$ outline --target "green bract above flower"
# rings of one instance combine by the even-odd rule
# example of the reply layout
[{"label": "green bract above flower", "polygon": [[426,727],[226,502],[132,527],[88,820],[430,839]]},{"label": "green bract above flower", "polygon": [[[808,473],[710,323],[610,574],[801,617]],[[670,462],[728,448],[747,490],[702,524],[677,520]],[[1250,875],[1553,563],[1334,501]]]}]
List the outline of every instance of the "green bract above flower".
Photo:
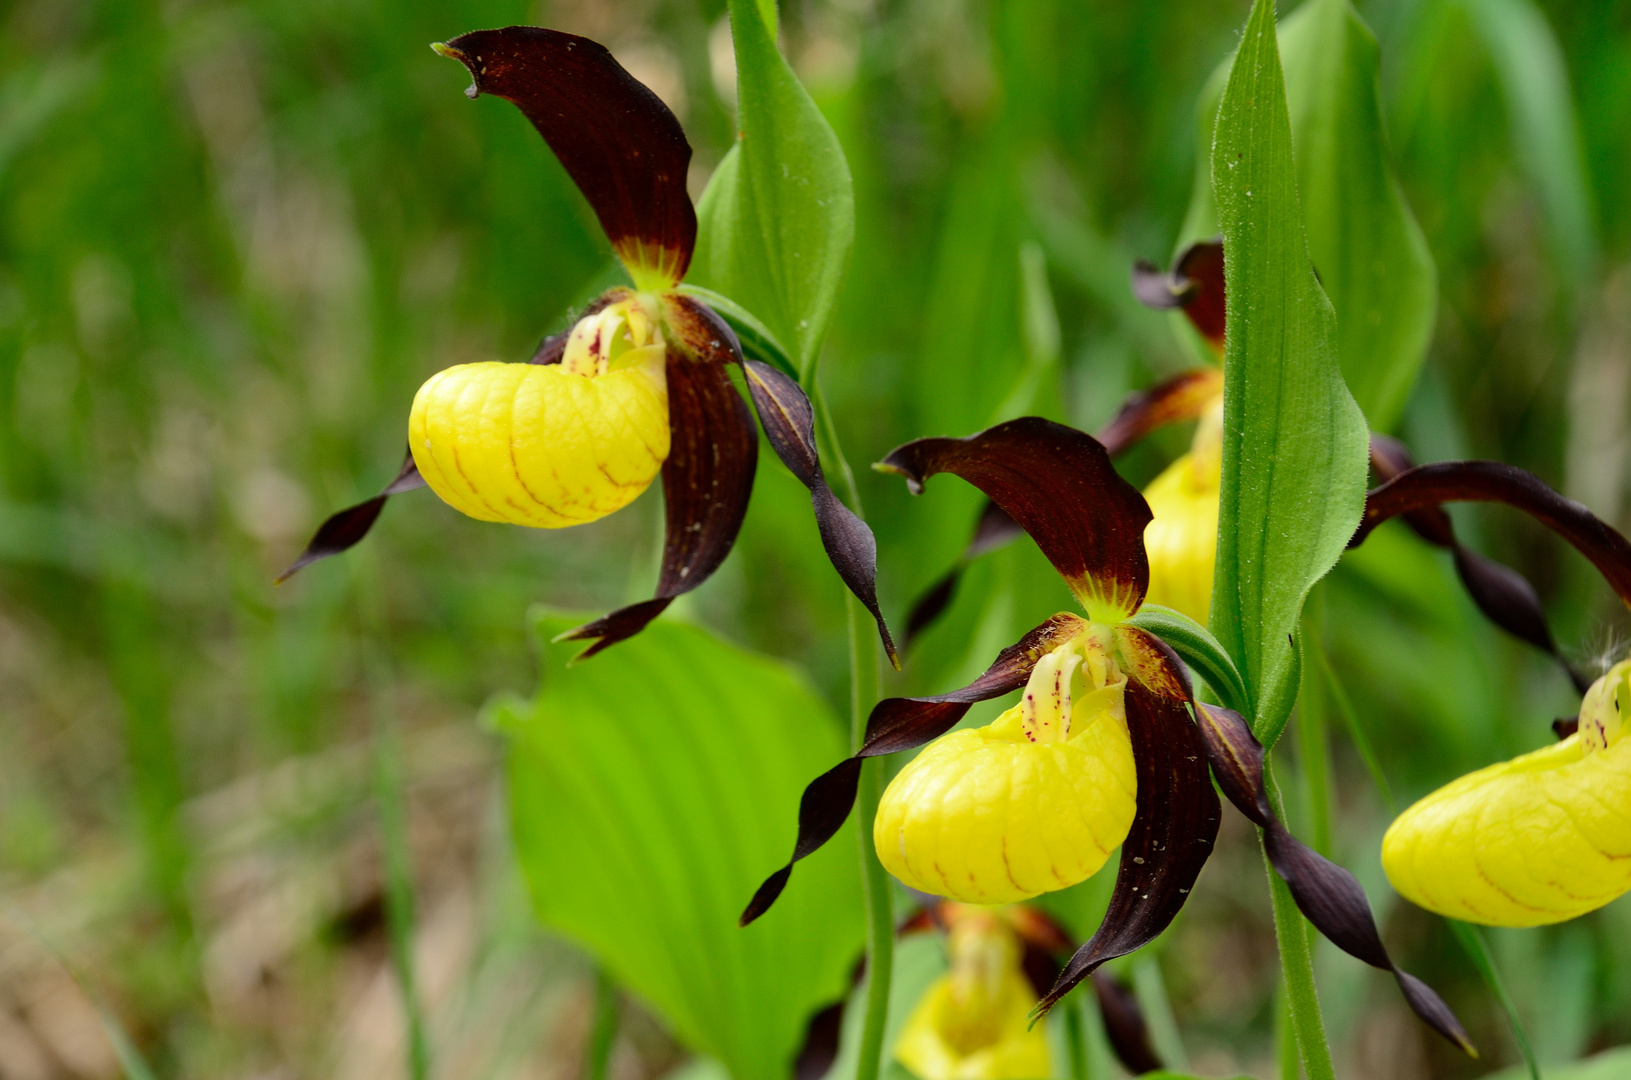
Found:
[{"label": "green bract above flower", "polygon": [[[1238,808],[1271,832],[1271,855],[1309,921],[1352,955],[1394,972],[1412,1007],[1449,1040],[1470,1049],[1459,1023],[1432,990],[1394,967],[1377,934],[1363,891],[1349,873],[1298,842],[1269,811],[1258,744],[1240,718],[1197,704],[1185,667],[1165,642],[1131,621],[1145,602],[1151,576],[1143,539],[1152,514],[1143,497],[1114,471],[1107,448],[1083,432],[1032,416],[1001,424],[969,438],[931,438],[905,444],[877,467],[903,476],[914,493],[935,473],[950,472],[975,485],[1035,541],[1081,602],[1087,617],[1061,612],[1000,653],[989,670],[968,687],[935,697],[886,699],[871,712],[860,751],[810,783],[802,798],[793,859],[764,882],[741,917],[745,925],[766,911],[784,889],[794,864],[835,835],[854,803],[862,759],[930,745],[885,791],[873,835],[881,861],[922,891],[980,903],[1004,902],[1067,886],[1091,874],[1119,843],[1122,857],[1107,914],[1097,933],[1077,951],[1037,1008],[1043,1012],[1104,962],[1144,946],[1171,923],[1211,853],[1221,814],[1208,766]],[[987,727],[947,734],[972,705],[1025,687],[1021,702]]]},{"label": "green bract above flower", "polygon": [[824,547],[846,584],[872,613],[891,660],[895,652],[875,597],[875,541],[866,526],[828,488],[817,457],[810,404],[797,382],[765,364],[745,360],[733,328],[703,301],[677,292],[696,246],[697,218],[685,186],[692,151],[677,120],[657,96],[623,69],[603,46],[582,37],[530,26],[467,33],[433,49],[464,64],[474,80],[468,96],[488,94],[510,100],[532,122],[593,208],[634,287],[613,289],[591,304],[569,331],[546,340],[527,363],[465,363],[437,373],[420,388],[408,422],[409,454],[396,478],[378,496],[330,516],[280,582],[312,562],[347,549],[367,534],[389,496],[427,485],[449,505],[476,519],[543,528],[567,527],[596,520],[632,502],[661,472],[667,517],[662,565],[655,598],[620,609],[564,636],[591,641],[585,657],[637,633],[679,596],[703,583],[727,556],[741,527],[752,487],[758,443],[752,415],[728,373],[742,367],[754,406],[773,449],[809,489]]}]

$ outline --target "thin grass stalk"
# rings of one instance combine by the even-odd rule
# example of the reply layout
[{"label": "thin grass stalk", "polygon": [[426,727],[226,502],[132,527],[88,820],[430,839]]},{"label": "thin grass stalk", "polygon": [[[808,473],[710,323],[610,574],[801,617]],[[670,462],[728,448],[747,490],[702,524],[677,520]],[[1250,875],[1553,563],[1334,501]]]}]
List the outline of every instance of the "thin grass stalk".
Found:
[{"label": "thin grass stalk", "polygon": [[597,968],[595,975],[595,1011],[585,1056],[584,1080],[606,1080],[611,1054],[619,1028],[618,998],[616,985],[604,968]]},{"label": "thin grass stalk", "polygon": [[[892,885],[872,845],[872,826],[882,794],[884,761],[875,757],[863,763],[854,814],[861,863],[867,930],[866,954],[867,986],[863,1023],[854,1080],[876,1080],[881,1068],[893,970],[894,926]],[[845,591],[850,670],[851,747],[857,751],[862,743],[868,715],[880,696],[880,647],[874,622],[862,603]],[[808,386],[818,421],[818,440],[826,443],[821,452],[837,474],[847,505],[859,516],[864,517],[857,482],[839,443],[829,408],[817,381]]]},{"label": "thin grass stalk", "polygon": [[1301,1070],[1299,1050],[1288,999],[1283,983],[1276,990],[1274,1005],[1274,1026],[1276,1073],[1278,1080],[1301,1080]]},{"label": "thin grass stalk", "polygon": [[[1335,1080],[1335,1072],[1317,992],[1307,923],[1295,903],[1286,884],[1275,871],[1264,847],[1263,858],[1269,882],[1284,991],[1304,1071],[1309,1080]],[[1272,806],[1277,816],[1284,820],[1283,800],[1273,777],[1272,763],[1265,759],[1265,781]]]}]

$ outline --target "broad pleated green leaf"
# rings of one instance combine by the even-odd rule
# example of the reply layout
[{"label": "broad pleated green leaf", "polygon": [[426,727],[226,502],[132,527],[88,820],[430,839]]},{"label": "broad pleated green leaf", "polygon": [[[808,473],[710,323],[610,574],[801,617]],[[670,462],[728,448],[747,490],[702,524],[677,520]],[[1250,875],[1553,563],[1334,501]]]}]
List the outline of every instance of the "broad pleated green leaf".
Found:
[{"label": "broad pleated green leaf", "polygon": [[[785,1080],[811,1012],[843,995],[863,943],[862,906],[853,826],[802,865],[776,908],[746,930],[736,927],[737,914],[766,871],[786,860],[802,786],[845,754],[840,723],[825,703],[786,664],[728,645],[696,627],[660,620],[635,638],[587,662],[568,667],[572,646],[546,646],[542,688],[534,700],[500,703],[492,719],[511,739],[508,772],[514,839],[540,921],[582,944],[626,987],[644,999],[689,1047],[723,1062],[736,1080]],[[543,641],[583,620],[542,614],[534,628]]]},{"label": "broad pleated green leaf", "polygon": [[801,377],[806,377],[817,357],[836,304],[854,239],[854,201],[850,174],[838,139],[777,48],[773,4],[762,0],[730,0],[729,7],[737,68],[739,140],[721,162],[699,204],[699,241],[690,280],[725,294],[755,313],[793,352]]},{"label": "broad pleated green leaf", "polygon": [[[1437,276],[1431,253],[1390,169],[1378,89],[1380,55],[1375,37],[1347,0],[1308,0],[1280,25],[1279,38],[1301,204],[1311,260],[1337,315],[1337,353],[1345,380],[1374,430],[1387,431],[1397,422],[1430,343],[1437,305]],[[1216,114],[1228,67],[1227,63],[1203,91],[1198,179],[1180,246],[1217,234],[1217,221],[1211,186],[1210,154]]]},{"label": "broad pleated green leaf", "polygon": [[1256,699],[1255,726],[1266,743],[1278,735],[1294,699],[1298,680],[1293,635],[1307,591],[1340,557],[1359,520],[1365,490],[1368,436],[1365,419],[1342,380],[1336,356],[1336,319],[1311,267],[1297,192],[1290,123],[1275,32],[1272,0],[1256,0],[1221,101],[1212,158],[1214,190],[1224,242],[1228,288],[1223,474],[1211,628],[1233,658]]}]

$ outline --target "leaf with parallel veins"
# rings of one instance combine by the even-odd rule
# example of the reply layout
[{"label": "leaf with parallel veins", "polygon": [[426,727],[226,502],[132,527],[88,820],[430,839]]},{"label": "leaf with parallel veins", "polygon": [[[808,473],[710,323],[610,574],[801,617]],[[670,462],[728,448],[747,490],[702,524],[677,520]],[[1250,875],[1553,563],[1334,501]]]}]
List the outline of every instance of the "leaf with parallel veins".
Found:
[{"label": "leaf with parallel veins", "polygon": [[1409,1005],[1430,1027],[1471,1056],[1478,1056],[1459,1021],[1434,991],[1393,963],[1380,939],[1365,893],[1351,873],[1298,841],[1273,813],[1264,779],[1264,749],[1240,714],[1226,708],[1195,703],[1196,716],[1215,778],[1225,794],[1241,813],[1264,831],[1265,846],[1274,869],[1286,883],[1299,909],[1322,934],[1355,958],[1394,975]]},{"label": "leaf with parallel veins", "polygon": [[586,38],[538,27],[514,26],[465,34],[433,48],[463,63],[473,76],[469,97],[487,93],[513,102],[539,132],[593,208],[615,250],[642,289],[671,287],[683,278],[696,243],[697,218],[686,188],[691,148],[677,119],[656,94],[629,74],[602,45]]}]

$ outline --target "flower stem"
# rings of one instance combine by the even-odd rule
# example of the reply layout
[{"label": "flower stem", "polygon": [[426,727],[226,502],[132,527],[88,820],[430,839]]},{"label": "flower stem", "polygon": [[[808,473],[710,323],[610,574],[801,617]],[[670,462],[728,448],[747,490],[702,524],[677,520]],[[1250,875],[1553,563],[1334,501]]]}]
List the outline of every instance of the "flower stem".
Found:
[{"label": "flower stem", "polygon": [[[1262,856],[1269,881],[1278,948],[1280,954],[1283,986],[1305,1074],[1309,1080],[1335,1080],[1334,1066],[1328,1044],[1313,971],[1312,954],[1305,921],[1290,893],[1289,888],[1272,867],[1265,848]],[[1274,812],[1284,821],[1283,802],[1269,762],[1265,761],[1265,782]]]}]

